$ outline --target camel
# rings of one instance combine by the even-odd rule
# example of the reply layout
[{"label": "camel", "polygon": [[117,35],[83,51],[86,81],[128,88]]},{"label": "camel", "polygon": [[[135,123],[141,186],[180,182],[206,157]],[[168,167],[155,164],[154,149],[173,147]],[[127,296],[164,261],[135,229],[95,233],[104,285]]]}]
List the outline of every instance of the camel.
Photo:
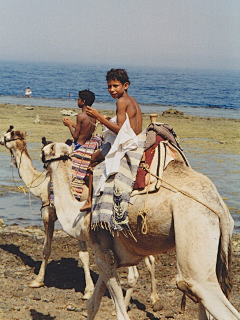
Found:
[{"label": "camel", "polygon": [[[0,144],[5,146],[10,151],[20,176],[28,187],[30,192],[35,196],[41,199],[43,211],[43,221],[45,233],[45,236],[43,248],[43,260],[38,274],[34,280],[28,285],[33,288],[38,288],[44,285],[44,281],[47,263],[51,253],[51,246],[53,235],[55,221],[58,219],[59,214],[56,215],[56,211],[55,208],[49,205],[49,182],[50,180],[48,171],[41,173],[36,169],[34,167],[31,159],[27,151],[26,136],[22,131],[13,131],[13,127],[10,127],[10,130],[1,136]],[[80,248],[79,255],[81,261],[83,265],[86,285],[82,299],[87,300],[91,297],[94,289],[94,285],[90,274],[89,263],[89,254],[87,250],[87,245],[84,236],[79,237],[79,244]],[[161,304],[156,290],[155,267],[155,259],[153,256],[145,257],[145,263],[149,272],[151,281],[151,293],[150,298],[155,309],[157,310],[161,308]],[[136,266],[134,266],[129,268],[127,286],[125,301],[126,308],[129,305],[133,290],[136,285],[139,275]],[[83,200],[87,198],[88,190],[85,184],[82,196]],[[60,222],[64,229],[65,220],[60,219]]]},{"label": "camel", "polygon": [[[70,187],[70,166],[68,158],[71,151],[66,144],[54,143],[43,148],[43,162],[47,163],[52,173],[56,203],[56,208],[60,219],[65,219],[64,226],[66,232],[78,238],[81,230],[89,240],[95,256],[95,260],[99,271],[99,276],[92,296],[88,302],[88,320],[93,320],[99,308],[105,289],[108,288],[114,304],[118,320],[129,320],[120,283],[117,274],[117,267],[136,265],[148,255],[156,255],[176,248],[177,268],[178,272],[176,280],[177,288],[199,305],[198,320],[212,319],[223,320],[235,320],[240,319],[240,315],[228,300],[231,289],[231,281],[229,273],[231,264],[231,237],[234,225],[233,220],[226,206],[213,183],[205,176],[188,167],[176,150],[172,149],[176,159],[170,162],[163,174],[161,187],[157,192],[148,194],[147,207],[148,211],[147,218],[148,233],[143,234],[141,230],[142,221],[139,212],[144,206],[147,195],[139,195],[133,205],[129,204],[128,210],[129,224],[133,236],[126,237],[122,232],[114,236],[109,231],[99,227],[95,230],[91,230],[91,214],[79,213],[80,204],[75,202]],[[63,214],[68,210],[69,215]]]},{"label": "camel", "polygon": [[[34,167],[31,159],[27,151],[26,136],[22,131],[13,131],[13,127],[10,127],[11,129],[1,136],[1,145],[4,145],[10,151],[20,176],[25,184],[33,195],[41,199],[43,212],[42,217],[44,226],[45,236],[43,247],[43,258],[39,272],[35,279],[29,284],[30,287],[37,288],[44,286],[44,282],[47,263],[51,253],[51,247],[55,222],[57,217],[55,208],[49,205],[49,186],[50,180],[49,173],[45,171],[41,173]],[[87,250],[87,245],[85,240],[79,240],[80,251],[79,252],[79,257],[83,265],[86,285],[82,299],[86,300],[90,298],[93,292],[94,284],[90,274],[89,261],[89,254]],[[87,195],[87,189],[83,193],[83,197]]]}]

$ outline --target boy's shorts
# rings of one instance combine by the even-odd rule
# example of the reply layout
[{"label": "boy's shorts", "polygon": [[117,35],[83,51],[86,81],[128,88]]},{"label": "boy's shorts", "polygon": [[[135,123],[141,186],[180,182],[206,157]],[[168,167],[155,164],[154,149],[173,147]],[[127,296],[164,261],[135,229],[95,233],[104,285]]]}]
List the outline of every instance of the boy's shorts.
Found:
[{"label": "boy's shorts", "polygon": [[81,148],[81,144],[76,143],[78,142],[74,142],[73,141],[74,151],[78,149],[80,146]]},{"label": "boy's shorts", "polygon": [[100,147],[100,151],[103,156],[105,157],[107,155],[111,148],[111,144],[108,142],[105,143],[101,145],[103,146]]}]

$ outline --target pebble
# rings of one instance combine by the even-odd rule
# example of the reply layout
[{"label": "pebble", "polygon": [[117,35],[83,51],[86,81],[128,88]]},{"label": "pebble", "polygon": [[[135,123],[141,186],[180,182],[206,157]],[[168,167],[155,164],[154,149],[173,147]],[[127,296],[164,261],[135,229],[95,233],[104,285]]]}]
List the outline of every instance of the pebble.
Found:
[{"label": "pebble", "polygon": [[71,306],[73,305],[68,305],[66,309],[69,311],[75,311],[75,307]]},{"label": "pebble", "polygon": [[39,292],[35,291],[37,292],[34,292],[33,296],[33,300],[39,301],[40,299],[41,301],[41,296]]},{"label": "pebble", "polygon": [[21,284],[18,286],[18,290],[24,290],[27,286],[23,284]]}]

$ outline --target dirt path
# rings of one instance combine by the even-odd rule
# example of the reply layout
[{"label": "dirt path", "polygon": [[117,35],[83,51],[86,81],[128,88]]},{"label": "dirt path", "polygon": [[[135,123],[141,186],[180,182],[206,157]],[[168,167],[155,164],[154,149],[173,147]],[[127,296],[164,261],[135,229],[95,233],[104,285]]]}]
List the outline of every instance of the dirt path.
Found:
[{"label": "dirt path", "polygon": [[[78,244],[76,240],[69,237],[62,231],[55,231],[51,257],[47,269],[45,287],[34,289],[27,286],[35,276],[39,269],[41,260],[43,237],[43,231],[37,227],[24,228],[17,226],[0,228],[0,276],[1,280],[0,303],[0,320],[64,320],[68,319],[75,320],[87,319],[86,302],[81,299],[85,285],[83,269],[78,259]],[[161,319],[177,319],[192,320],[197,319],[197,305],[187,298],[186,312],[182,313],[180,308],[182,293],[175,286],[176,266],[175,251],[159,255],[156,267],[156,276],[158,280],[158,292],[162,300],[163,310],[154,313],[150,301],[150,286],[149,275],[143,262],[138,267],[140,276],[137,286],[132,298],[129,313],[130,319],[134,320]],[[239,263],[240,253],[240,234],[234,236],[233,243],[234,254],[233,259],[233,289],[231,303],[240,311],[240,267]],[[95,320],[111,320],[116,318],[111,300],[106,292],[99,311]],[[91,253],[91,272],[95,283],[98,275],[93,255]],[[124,288],[126,288],[127,268],[123,268],[118,271]]]}]

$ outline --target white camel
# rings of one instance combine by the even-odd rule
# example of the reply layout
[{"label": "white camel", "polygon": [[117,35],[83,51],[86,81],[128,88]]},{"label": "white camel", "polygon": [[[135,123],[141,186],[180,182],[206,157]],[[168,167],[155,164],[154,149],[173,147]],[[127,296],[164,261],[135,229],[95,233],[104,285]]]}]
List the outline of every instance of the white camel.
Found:
[{"label": "white camel", "polygon": [[[25,135],[22,131],[12,131],[13,128],[1,136],[1,145],[5,145],[6,148],[10,150],[14,162],[23,181],[33,195],[41,199],[43,212],[42,216],[45,233],[43,248],[43,256],[41,266],[38,274],[34,280],[28,285],[33,288],[38,288],[44,285],[45,274],[48,260],[51,253],[51,247],[55,222],[57,217],[55,208],[49,205],[49,186],[50,180],[49,173],[45,171],[41,173],[34,167],[31,159],[28,153]],[[80,249],[79,253],[79,257],[83,265],[86,286],[84,292],[83,299],[89,299],[93,293],[94,285],[90,274],[89,261],[89,255],[86,242],[84,240],[79,242]],[[84,192],[85,196],[87,196],[87,192]]]},{"label": "white camel", "polygon": [[[212,319],[223,320],[233,320],[240,319],[240,315],[227,298],[231,288],[231,283],[229,274],[231,255],[231,239],[234,223],[225,204],[211,181],[205,176],[187,167],[178,153],[174,149],[175,160],[171,162],[164,171],[162,185],[158,192],[148,195],[147,207],[148,211],[147,220],[148,230],[147,234],[142,234],[139,212],[145,205],[145,195],[140,195],[133,205],[129,205],[128,215],[130,228],[135,238],[126,236],[121,233],[117,236],[112,237],[108,231],[100,228],[94,231],[90,229],[90,214],[80,213],[79,209],[82,204],[75,202],[70,186],[70,165],[67,159],[70,153],[69,147],[64,144],[59,143],[49,145],[43,148],[43,160],[49,163],[49,168],[51,169],[54,188],[56,208],[66,232],[77,238],[83,233],[90,240],[99,272],[98,280],[93,294],[88,303],[88,320],[94,319],[99,308],[102,297],[107,286],[114,303],[118,320],[129,320],[124,301],[123,295],[117,274],[117,268],[124,266],[136,265],[148,255],[155,255],[176,248],[177,268],[177,287],[194,301],[199,303],[198,320]],[[68,210],[69,214],[63,214]]]},{"label": "white camel", "polygon": [[[10,150],[14,161],[21,177],[31,193],[42,200],[43,214],[42,216],[44,225],[45,235],[43,250],[43,260],[38,274],[34,280],[28,285],[33,288],[44,286],[44,282],[47,263],[51,253],[51,246],[53,235],[55,221],[59,218],[59,213],[56,215],[55,208],[49,205],[49,185],[50,179],[47,171],[41,173],[34,167],[27,150],[26,135],[21,131],[12,131],[13,128],[1,136],[0,143]],[[90,298],[94,289],[94,285],[90,274],[89,261],[89,254],[87,250],[87,245],[84,236],[80,236],[79,243],[80,248],[79,255],[81,261],[83,265],[86,285],[82,299],[86,300]],[[151,280],[151,293],[150,298],[152,302],[154,309],[157,310],[161,308],[161,304],[156,290],[155,267],[155,259],[153,256],[145,257],[145,261]],[[125,299],[126,308],[129,305],[132,294],[137,282],[139,275],[137,268],[134,266],[129,268],[126,294]],[[84,184],[82,199],[87,199],[88,189]],[[60,218],[59,220],[64,230],[65,229],[64,225],[65,221]],[[68,208],[66,212],[70,211]]]}]

